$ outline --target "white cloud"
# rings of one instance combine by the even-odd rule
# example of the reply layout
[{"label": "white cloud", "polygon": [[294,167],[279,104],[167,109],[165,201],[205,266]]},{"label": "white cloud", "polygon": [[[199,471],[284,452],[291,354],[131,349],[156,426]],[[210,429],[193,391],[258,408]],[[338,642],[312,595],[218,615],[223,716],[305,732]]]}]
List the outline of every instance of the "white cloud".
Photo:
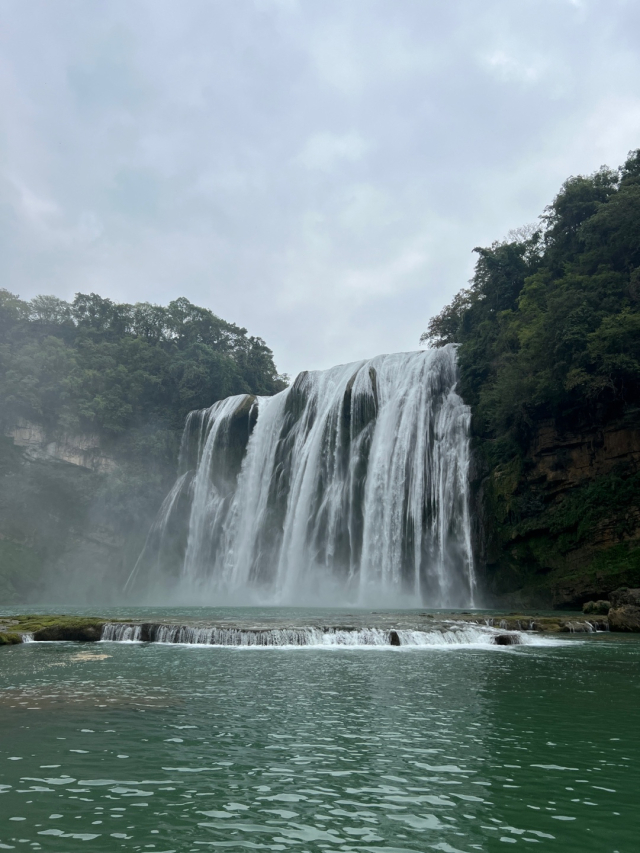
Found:
[{"label": "white cloud", "polygon": [[367,149],[367,144],[357,133],[353,132],[341,135],[325,132],[318,132],[308,138],[302,150],[296,159],[299,164],[308,169],[331,172],[342,161],[356,161],[362,158]]},{"label": "white cloud", "polygon": [[480,58],[483,64],[500,79],[507,82],[516,82],[530,84],[538,82],[544,75],[547,63],[544,58],[540,56],[528,59],[528,61],[515,57],[502,50],[496,50]]},{"label": "white cloud", "polygon": [[287,373],[416,346],[428,320],[465,284],[472,270],[474,245],[485,245],[523,223],[534,221],[567,176],[622,162],[628,150],[640,146],[640,59],[634,34],[640,30],[640,5],[622,0],[592,0],[582,3],[497,0],[426,3],[422,0],[323,0],[322,4],[292,0],[193,0],[114,0],[96,5],[34,0],[4,3],[0,44],[1,148],[3,175],[0,185],[0,273],[2,284],[27,297],[43,291],[68,298],[76,291],[97,291],[116,299],[166,301],[181,294],[264,337]]},{"label": "white cloud", "polygon": [[52,217],[60,214],[60,210],[59,206],[49,199],[39,194],[29,187],[19,179],[14,177],[10,177],[9,182],[17,191],[21,213],[37,228],[47,227]]},{"label": "white cloud", "polygon": [[367,69],[363,63],[358,44],[354,39],[347,25],[341,20],[334,20],[319,27],[311,38],[310,49],[320,79],[345,95],[353,96],[358,94],[367,83]]}]

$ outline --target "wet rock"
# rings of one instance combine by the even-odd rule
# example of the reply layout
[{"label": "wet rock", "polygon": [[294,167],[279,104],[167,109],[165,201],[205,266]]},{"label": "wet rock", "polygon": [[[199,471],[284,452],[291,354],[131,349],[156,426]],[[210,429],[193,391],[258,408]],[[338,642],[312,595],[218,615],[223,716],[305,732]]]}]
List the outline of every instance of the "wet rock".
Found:
[{"label": "wet rock", "polygon": [[575,633],[592,633],[596,630],[590,621],[582,621],[568,620],[563,623],[560,629],[562,632]]},{"label": "wet rock", "polygon": [[155,637],[158,626],[154,624],[150,623],[145,623],[140,626],[141,630],[140,635],[140,640],[143,642],[152,642]]},{"label": "wet rock", "polygon": [[607,615],[611,607],[611,602],[604,600],[599,600],[597,601],[589,601],[584,604],[582,609],[585,615]]},{"label": "wet rock", "polygon": [[507,646],[508,645],[516,645],[521,644],[520,637],[516,634],[497,634],[493,640],[494,644],[499,645]]},{"label": "wet rock", "polygon": [[390,645],[395,646],[400,646],[401,644],[400,638],[398,633],[396,630],[392,630],[389,635],[389,639]]},{"label": "wet rock", "polygon": [[608,618],[610,630],[624,632],[640,632],[640,588],[630,589],[623,587],[611,593],[609,597],[611,602],[611,610],[609,611]]},{"label": "wet rock", "polygon": [[83,625],[62,625],[50,625],[34,632],[32,637],[37,641],[74,641],[95,642],[101,640],[102,629],[102,625],[91,624]]},{"label": "wet rock", "polygon": [[611,631],[630,632],[640,632],[640,608],[628,606],[622,606],[624,607],[613,609],[609,612],[609,626]]},{"label": "wet rock", "polygon": [[640,607],[640,588],[631,589],[626,587],[622,587],[610,593],[609,597],[612,608],[620,608],[624,606]]}]

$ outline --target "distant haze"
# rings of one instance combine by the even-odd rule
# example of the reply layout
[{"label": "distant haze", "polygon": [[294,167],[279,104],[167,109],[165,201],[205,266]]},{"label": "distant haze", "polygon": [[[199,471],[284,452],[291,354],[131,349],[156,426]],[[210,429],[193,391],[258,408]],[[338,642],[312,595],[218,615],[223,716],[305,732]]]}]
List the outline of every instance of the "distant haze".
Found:
[{"label": "distant haze", "polygon": [[44,292],[70,299],[76,291],[94,291],[119,301],[166,302],[180,294],[265,338],[281,370],[293,372],[415,347],[428,321],[472,275],[473,250],[536,218],[567,176],[621,163],[630,149],[640,147],[640,4],[634,0],[455,0],[186,0],[0,0],[0,221],[0,284],[25,298]]}]

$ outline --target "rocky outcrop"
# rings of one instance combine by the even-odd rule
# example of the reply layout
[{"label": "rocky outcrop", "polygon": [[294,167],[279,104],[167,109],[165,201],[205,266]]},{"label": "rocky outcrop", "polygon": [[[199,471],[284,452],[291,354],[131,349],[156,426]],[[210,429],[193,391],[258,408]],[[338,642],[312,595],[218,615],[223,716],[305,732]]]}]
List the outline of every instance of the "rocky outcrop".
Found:
[{"label": "rocky outcrop", "polygon": [[600,600],[596,601],[592,601],[586,602],[583,606],[583,612],[587,615],[607,615],[611,607],[611,602],[604,600]]},{"label": "rocky outcrop", "polygon": [[474,469],[477,518],[478,563],[491,599],[500,606],[524,608],[528,607],[578,608],[588,601],[605,600],[611,588],[640,585],[640,424],[629,418],[598,427],[562,429],[552,421],[541,421],[534,427],[527,457],[493,467],[477,454]]},{"label": "rocky outcrop", "polygon": [[100,619],[88,617],[48,616],[19,616],[12,619],[3,619],[0,623],[0,645],[8,645],[31,641],[46,641],[50,642],[63,641],[96,642],[100,640],[105,622]]},{"label": "rocky outcrop", "polygon": [[612,606],[608,616],[611,630],[625,632],[640,632],[640,588],[632,589],[622,588],[611,593],[610,597]]},{"label": "rocky outcrop", "polygon": [[499,634],[494,637],[494,644],[499,645],[516,645],[520,644],[520,640],[517,635],[509,634]]},{"label": "rocky outcrop", "polygon": [[532,470],[528,476],[531,480],[543,481],[546,489],[550,494],[559,494],[586,481],[610,473],[618,464],[632,465],[637,469],[640,465],[640,430],[621,424],[611,424],[600,429],[575,431],[559,430],[553,421],[541,421],[535,433],[531,448]]},{"label": "rocky outcrop", "polygon": [[22,448],[32,459],[50,459],[62,461],[101,473],[114,471],[117,465],[114,459],[105,454],[101,447],[98,435],[87,434],[71,434],[65,433],[54,436],[48,434],[42,425],[19,418],[14,426],[6,430],[5,434],[12,439],[15,445]]},{"label": "rocky outcrop", "polygon": [[95,642],[101,640],[102,628],[102,624],[93,624],[90,623],[82,625],[56,625],[43,628],[33,634],[33,639],[37,641],[72,641]]},{"label": "rocky outcrop", "polygon": [[143,479],[134,459],[122,455],[116,462],[101,451],[90,436],[47,443],[47,432],[40,426],[21,422],[7,435],[0,434],[0,601],[5,604],[63,600],[72,603],[100,600],[111,590],[120,589],[143,546],[145,537],[164,494],[166,479],[159,482],[156,470]]}]

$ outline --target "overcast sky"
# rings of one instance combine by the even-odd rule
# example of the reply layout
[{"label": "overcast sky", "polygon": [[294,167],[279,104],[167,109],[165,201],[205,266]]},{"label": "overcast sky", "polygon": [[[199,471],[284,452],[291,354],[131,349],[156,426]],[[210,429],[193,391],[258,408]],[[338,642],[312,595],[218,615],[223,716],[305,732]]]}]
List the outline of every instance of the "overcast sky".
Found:
[{"label": "overcast sky", "polygon": [[180,294],[263,337],[274,351],[278,368],[289,373],[416,347],[427,322],[472,275],[474,247],[502,238],[510,229],[536,220],[566,177],[623,162],[629,149],[640,147],[640,2],[633,0],[232,0],[0,0],[0,284],[25,298],[44,292],[71,299],[76,291],[93,291],[120,301],[167,302]]}]

